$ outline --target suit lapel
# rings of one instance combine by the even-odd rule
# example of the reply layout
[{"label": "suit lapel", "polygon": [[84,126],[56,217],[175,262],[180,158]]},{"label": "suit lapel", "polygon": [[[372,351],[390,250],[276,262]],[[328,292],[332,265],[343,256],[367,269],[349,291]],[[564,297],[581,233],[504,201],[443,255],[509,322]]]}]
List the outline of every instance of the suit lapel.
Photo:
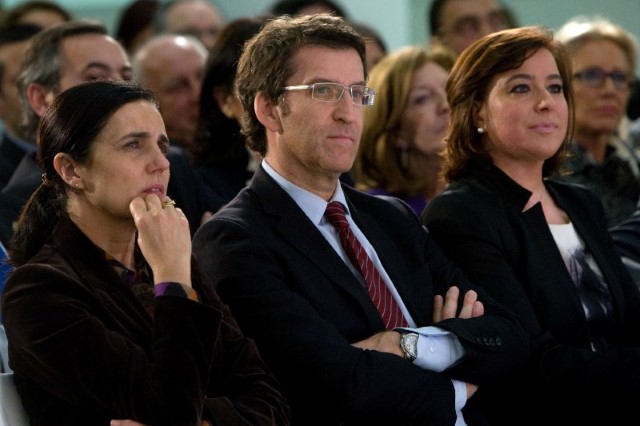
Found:
[{"label": "suit lapel", "polygon": [[289,242],[293,250],[300,252],[305,257],[326,276],[329,281],[343,293],[354,300],[355,304],[360,307],[372,327],[376,329],[385,328],[382,320],[374,304],[370,299],[366,290],[316,227],[294,201],[260,166],[251,181],[251,187],[257,195],[266,214],[275,218],[277,231]]}]

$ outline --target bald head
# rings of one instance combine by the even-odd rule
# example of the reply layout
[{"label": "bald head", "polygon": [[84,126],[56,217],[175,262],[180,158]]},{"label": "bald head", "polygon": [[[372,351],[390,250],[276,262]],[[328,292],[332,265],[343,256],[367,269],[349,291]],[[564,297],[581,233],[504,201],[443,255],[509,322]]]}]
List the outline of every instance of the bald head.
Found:
[{"label": "bald head", "polygon": [[167,34],[157,36],[148,41],[139,49],[134,58],[134,66],[135,78],[144,86],[152,90],[156,95],[169,137],[173,143],[183,146],[189,150],[195,136],[199,111],[199,98],[207,55],[207,50],[195,37]]}]

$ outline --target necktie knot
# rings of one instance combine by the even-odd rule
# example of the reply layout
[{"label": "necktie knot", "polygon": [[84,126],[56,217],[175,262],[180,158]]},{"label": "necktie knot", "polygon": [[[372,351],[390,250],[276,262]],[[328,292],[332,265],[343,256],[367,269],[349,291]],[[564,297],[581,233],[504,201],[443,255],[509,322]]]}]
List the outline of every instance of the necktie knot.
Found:
[{"label": "necktie knot", "polygon": [[345,211],[341,203],[337,201],[329,202],[325,211],[325,215],[330,223],[339,231],[347,229],[349,226],[348,222],[346,218]]}]

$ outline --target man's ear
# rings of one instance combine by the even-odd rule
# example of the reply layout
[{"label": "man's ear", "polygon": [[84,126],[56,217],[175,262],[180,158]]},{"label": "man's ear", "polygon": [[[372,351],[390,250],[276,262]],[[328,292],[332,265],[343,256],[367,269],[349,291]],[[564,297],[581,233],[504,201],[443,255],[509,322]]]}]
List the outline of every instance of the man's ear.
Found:
[{"label": "man's ear", "polygon": [[28,100],[31,107],[39,117],[43,117],[47,109],[52,102],[55,95],[51,90],[38,83],[29,83],[26,90]]},{"label": "man's ear", "polygon": [[53,164],[56,171],[66,183],[70,186],[74,188],[82,188],[84,185],[83,179],[77,174],[76,169],[76,163],[68,154],[64,153],[59,153],[54,157]]},{"label": "man's ear", "polygon": [[272,100],[263,92],[258,92],[254,100],[254,110],[258,119],[265,127],[269,131],[276,133],[282,132],[281,111],[277,104]]}]

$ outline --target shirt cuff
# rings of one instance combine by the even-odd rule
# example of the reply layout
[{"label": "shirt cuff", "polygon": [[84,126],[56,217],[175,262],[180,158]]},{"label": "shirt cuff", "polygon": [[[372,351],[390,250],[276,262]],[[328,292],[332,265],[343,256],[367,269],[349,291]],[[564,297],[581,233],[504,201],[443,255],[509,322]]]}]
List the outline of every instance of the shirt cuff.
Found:
[{"label": "shirt cuff", "polygon": [[189,300],[199,301],[198,295],[193,288],[176,282],[162,282],[154,285],[154,297],[167,296],[174,296],[186,298],[191,299]]},{"label": "shirt cuff", "polygon": [[441,372],[456,364],[464,355],[465,351],[456,335],[439,327],[431,326],[416,328],[402,328],[402,330],[413,332],[419,334],[417,345],[417,357],[412,363],[423,369],[436,372]]}]

